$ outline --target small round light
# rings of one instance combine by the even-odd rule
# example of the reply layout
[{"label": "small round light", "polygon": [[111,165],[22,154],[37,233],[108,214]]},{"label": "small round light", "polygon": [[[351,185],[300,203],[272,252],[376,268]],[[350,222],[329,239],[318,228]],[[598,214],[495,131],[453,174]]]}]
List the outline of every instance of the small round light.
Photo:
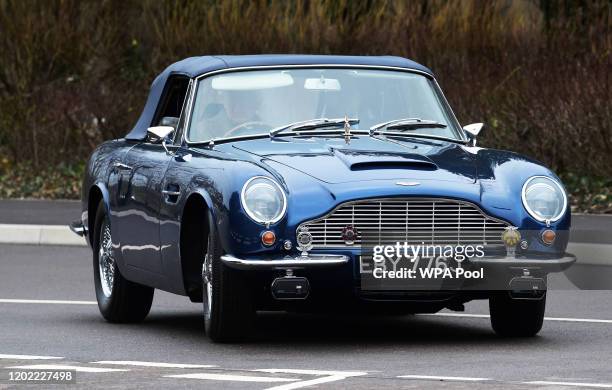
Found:
[{"label": "small round light", "polygon": [[274,244],[276,240],[276,236],[275,236],[274,232],[270,231],[266,231],[262,234],[261,239],[263,244],[267,246],[270,246]]},{"label": "small round light", "polygon": [[555,231],[549,229],[542,231],[541,237],[542,241],[547,245],[551,245],[554,241],[556,237],[556,235]]}]

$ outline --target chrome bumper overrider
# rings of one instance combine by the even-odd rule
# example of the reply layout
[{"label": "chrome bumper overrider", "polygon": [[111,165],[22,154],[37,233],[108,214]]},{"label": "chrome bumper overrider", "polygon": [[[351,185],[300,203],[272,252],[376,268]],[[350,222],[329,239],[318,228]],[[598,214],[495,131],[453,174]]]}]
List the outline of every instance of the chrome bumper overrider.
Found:
[{"label": "chrome bumper overrider", "polygon": [[80,236],[84,236],[87,235],[87,229],[83,224],[81,221],[73,221],[69,226],[70,230],[76,234]]},{"label": "chrome bumper overrider", "polygon": [[222,262],[229,267],[236,269],[246,270],[259,269],[292,269],[320,267],[339,265],[345,264],[349,262],[349,257],[344,255],[320,254],[311,254],[307,256],[303,256],[268,259],[244,259],[229,255],[225,255],[221,256]]}]

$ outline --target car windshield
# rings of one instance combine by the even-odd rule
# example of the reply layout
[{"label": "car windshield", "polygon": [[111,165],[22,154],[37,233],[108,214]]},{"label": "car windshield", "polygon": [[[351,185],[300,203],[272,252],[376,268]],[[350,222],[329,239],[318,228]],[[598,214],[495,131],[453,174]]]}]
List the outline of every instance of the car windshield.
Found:
[{"label": "car windshield", "polygon": [[296,122],[322,118],[359,118],[359,123],[351,127],[355,130],[367,130],[372,126],[385,122],[405,118],[419,118],[441,124],[433,127],[421,126],[402,133],[447,138],[461,140],[458,125],[452,118],[433,81],[423,75],[400,71],[366,69],[306,68],[300,69],[284,69],[229,72],[205,78],[199,81],[187,137],[190,142],[204,142],[216,139],[266,134],[272,129]]}]

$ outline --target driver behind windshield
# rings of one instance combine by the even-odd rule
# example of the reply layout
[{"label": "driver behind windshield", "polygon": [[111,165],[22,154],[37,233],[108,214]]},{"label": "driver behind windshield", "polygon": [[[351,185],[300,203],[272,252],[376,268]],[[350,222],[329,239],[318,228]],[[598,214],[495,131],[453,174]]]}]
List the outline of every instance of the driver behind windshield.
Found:
[{"label": "driver behind windshield", "polygon": [[261,104],[261,99],[257,91],[211,91],[210,102],[202,109],[196,106],[194,117],[193,130],[197,135],[196,139],[205,139],[224,138],[243,135],[246,133],[252,133],[252,129],[262,122],[261,121],[258,110]]}]

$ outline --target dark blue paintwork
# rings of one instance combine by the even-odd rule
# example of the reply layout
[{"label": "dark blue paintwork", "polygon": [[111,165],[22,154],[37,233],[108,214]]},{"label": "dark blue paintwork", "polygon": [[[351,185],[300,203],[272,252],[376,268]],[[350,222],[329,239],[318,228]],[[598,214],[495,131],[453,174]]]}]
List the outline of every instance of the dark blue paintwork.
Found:
[{"label": "dark blue paintwork", "polygon": [[[225,252],[238,256],[280,256],[288,254],[280,247],[283,240],[288,239],[295,243],[296,229],[300,223],[324,215],[343,202],[358,199],[388,197],[436,197],[466,200],[479,206],[485,213],[508,222],[523,231],[540,232],[545,226],[528,215],[521,202],[521,187],[530,176],[538,175],[559,179],[539,162],[509,151],[470,147],[466,143],[422,138],[399,138],[392,140],[356,134],[348,144],[343,137],[284,137],[241,140],[213,145],[188,145],[179,138],[171,148],[177,155],[169,157],[161,145],[143,141],[143,132],[149,126],[168,75],[175,71],[195,77],[209,71],[259,65],[331,63],[402,67],[431,74],[429,70],[411,61],[394,57],[254,56],[230,57],[192,57],[173,65],[156,79],[142,116],[127,138],[105,142],[92,153],[83,184],[83,224],[91,228],[99,195],[109,212],[119,269],[126,278],[178,294],[187,294],[179,245],[185,204],[194,197],[206,205],[212,214]],[[286,217],[270,227],[277,235],[277,245],[265,248],[259,239],[264,227],[251,220],[242,208],[238,194],[247,180],[258,175],[274,177],[286,192],[288,204]],[[563,255],[567,244],[567,235],[548,248],[531,236],[529,252],[554,256]],[[571,214],[568,210],[561,219],[551,225],[560,232],[569,230]],[[397,186],[397,180],[415,180],[421,184],[415,187]],[[173,198],[161,194],[165,188],[180,191],[181,195]],[[123,171],[116,162],[132,167],[130,171]],[[357,249],[341,251],[354,257]]]}]

